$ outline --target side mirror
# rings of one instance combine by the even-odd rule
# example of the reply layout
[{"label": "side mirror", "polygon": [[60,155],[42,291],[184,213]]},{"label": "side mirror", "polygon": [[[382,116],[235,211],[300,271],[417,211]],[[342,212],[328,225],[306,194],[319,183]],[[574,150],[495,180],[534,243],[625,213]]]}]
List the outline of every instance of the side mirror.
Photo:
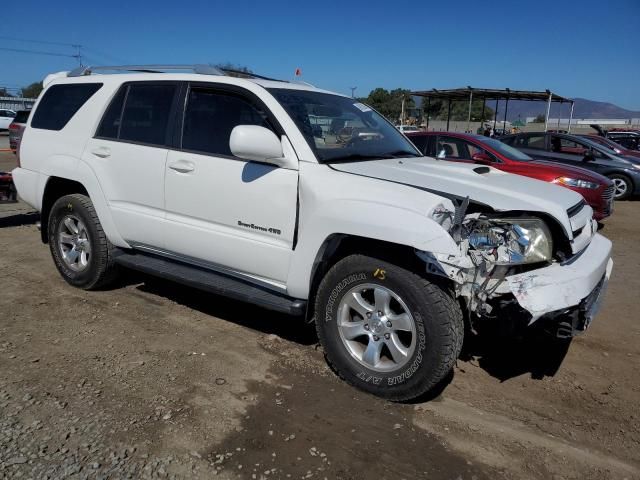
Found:
[{"label": "side mirror", "polygon": [[240,125],[233,128],[231,133],[229,143],[230,149],[233,155],[243,159],[267,163],[282,167],[287,161],[283,156],[283,150],[281,141],[272,131],[262,126],[250,125]]},{"label": "side mirror", "polygon": [[479,152],[472,155],[472,160],[475,162],[483,164],[492,164],[493,160],[491,156],[483,152]]},{"label": "side mirror", "polygon": [[583,161],[591,161],[595,160],[595,154],[593,150],[591,149],[587,149],[586,151],[585,149]]}]

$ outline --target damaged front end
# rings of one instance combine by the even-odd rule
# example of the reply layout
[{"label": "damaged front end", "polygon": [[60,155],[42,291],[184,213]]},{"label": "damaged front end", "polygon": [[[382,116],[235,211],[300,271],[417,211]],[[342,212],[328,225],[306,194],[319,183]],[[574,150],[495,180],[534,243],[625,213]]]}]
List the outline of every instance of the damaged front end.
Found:
[{"label": "damaged front end", "polygon": [[593,236],[593,241],[582,252],[574,253],[570,247],[571,238],[562,237],[555,230],[556,244],[553,233],[543,218],[523,213],[496,213],[470,208],[468,197],[450,210],[441,204],[428,215],[449,233],[460,249],[458,255],[417,252],[418,256],[426,262],[429,273],[447,277],[454,282],[456,295],[464,301],[469,313],[471,328],[475,330],[481,320],[500,320],[507,323],[513,332],[520,326],[528,327],[535,322],[555,336],[562,338],[571,337],[585,330],[598,309],[611,270],[610,241],[595,233],[595,226],[591,220],[585,222],[583,234]]}]

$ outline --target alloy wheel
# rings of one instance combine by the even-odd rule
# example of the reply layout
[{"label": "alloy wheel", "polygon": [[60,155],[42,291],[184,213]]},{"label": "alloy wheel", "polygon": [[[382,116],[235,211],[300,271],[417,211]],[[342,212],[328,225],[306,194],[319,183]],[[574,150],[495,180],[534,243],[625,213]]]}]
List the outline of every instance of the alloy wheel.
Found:
[{"label": "alloy wheel", "polygon": [[67,267],[74,271],[79,272],[85,270],[89,265],[91,258],[91,245],[87,228],[79,218],[73,215],[66,215],[60,223],[58,227],[57,236],[58,247],[62,258]]},{"label": "alloy wheel", "polygon": [[615,178],[613,179],[612,179],[614,186],[614,198],[618,198],[625,195],[627,193],[628,187],[627,182],[624,180],[620,178]]},{"label": "alloy wheel", "polygon": [[338,308],[338,328],[341,340],[349,353],[357,362],[370,369],[379,372],[389,372],[399,369],[407,363],[416,349],[416,323],[407,306],[398,294],[383,286],[374,284],[363,284],[350,289],[342,299]]}]

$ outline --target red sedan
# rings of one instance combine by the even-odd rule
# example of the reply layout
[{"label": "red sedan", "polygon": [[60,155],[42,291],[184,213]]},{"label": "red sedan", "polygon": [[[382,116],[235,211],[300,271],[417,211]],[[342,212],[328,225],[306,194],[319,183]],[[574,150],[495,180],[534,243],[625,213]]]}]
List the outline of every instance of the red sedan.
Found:
[{"label": "red sedan", "polygon": [[602,136],[590,134],[588,135],[578,135],[608,148],[609,149],[620,155],[638,158],[640,158],[640,150],[632,150],[628,149],[621,145],[617,143],[613,140]]},{"label": "red sedan", "polygon": [[477,135],[449,132],[413,132],[406,135],[425,155],[452,161],[488,165],[509,173],[517,174],[560,185],[580,193],[594,210],[594,219],[601,220],[611,215],[613,202],[613,183],[606,177],[585,169],[557,163],[534,160],[527,155],[495,139]]}]

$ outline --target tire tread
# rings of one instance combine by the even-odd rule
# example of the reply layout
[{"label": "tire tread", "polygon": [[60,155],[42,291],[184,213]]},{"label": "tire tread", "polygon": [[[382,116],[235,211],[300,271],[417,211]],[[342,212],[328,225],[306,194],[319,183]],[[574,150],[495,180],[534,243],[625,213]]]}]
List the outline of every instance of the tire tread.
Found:
[{"label": "tire tread", "polygon": [[[462,310],[454,298],[440,287],[426,278],[385,261],[364,255],[356,254],[343,259],[330,268],[319,285],[315,304],[316,330],[321,343],[325,337],[325,333],[321,327],[317,317],[318,313],[323,311],[320,292],[332,286],[328,284],[333,275],[343,272],[351,272],[364,262],[369,261],[379,264],[383,263],[393,267],[395,275],[400,277],[400,281],[412,283],[420,288],[430,300],[429,304],[436,318],[440,319],[440,341],[444,351],[444,355],[437,369],[431,375],[430,380],[420,382],[412,388],[406,389],[401,393],[381,392],[377,394],[391,401],[402,402],[411,400],[423,395],[440,383],[452,369],[462,349],[464,334],[464,323]],[[352,376],[344,374],[334,360],[325,352],[325,357],[330,367],[343,381],[356,388],[363,388]]]}]

